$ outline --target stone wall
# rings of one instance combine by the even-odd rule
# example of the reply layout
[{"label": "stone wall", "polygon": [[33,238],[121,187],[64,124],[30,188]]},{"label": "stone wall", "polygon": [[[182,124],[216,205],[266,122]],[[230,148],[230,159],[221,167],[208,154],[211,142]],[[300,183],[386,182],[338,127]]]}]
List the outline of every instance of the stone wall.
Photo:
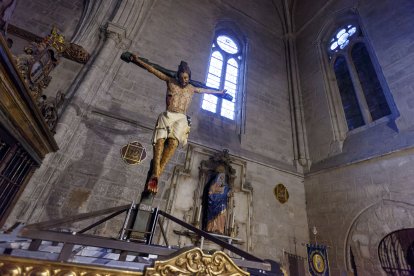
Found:
[{"label": "stone wall", "polygon": [[351,246],[355,259],[358,275],[380,275],[382,271],[379,263],[378,252],[378,246],[381,239],[391,232],[404,228],[412,228],[414,224],[414,203],[413,196],[414,174],[412,168],[414,160],[413,150],[406,150],[350,165],[346,165],[309,174],[305,179],[308,221],[311,228],[314,224],[319,232],[318,241],[329,246],[329,259],[333,275],[339,275],[351,270],[349,258],[349,249]]},{"label": "stone wall", "polygon": [[[234,206],[229,206],[227,214],[228,221],[226,227],[232,227],[234,222],[236,237],[238,241],[232,242],[242,249],[253,253],[260,258],[283,261],[283,251],[305,256],[306,251],[303,245],[308,242],[306,206],[305,201],[305,194],[303,188],[303,179],[301,175],[279,170],[273,167],[265,166],[252,160],[248,160],[232,155],[230,164],[235,171],[235,178],[230,202],[234,202]],[[193,225],[198,225],[201,216],[198,212],[201,202],[200,198],[206,181],[200,175],[200,165],[203,160],[207,160],[217,152],[199,145],[190,145],[184,165],[177,167],[172,181],[159,203],[168,213]],[[184,234],[186,229],[172,222],[166,222],[164,225],[170,245],[187,246],[193,243],[191,238]],[[278,183],[283,183],[288,190],[290,196],[288,201],[282,205],[276,198],[273,190]],[[216,248],[205,240],[203,248],[208,249]],[[163,239],[159,237],[161,244]],[[176,234],[181,231],[181,235]]]},{"label": "stone wall", "polygon": [[[206,75],[212,41],[216,24],[223,22],[231,22],[235,27],[234,31],[246,39],[248,50],[245,57],[247,65],[245,73],[245,101],[246,122],[241,121],[239,113],[236,124],[245,127],[241,134],[230,122],[201,109],[202,96],[194,96],[192,105],[188,113],[194,119],[190,140],[219,149],[225,147],[238,154],[269,162],[291,165],[293,157],[289,107],[289,97],[287,87],[283,42],[280,37],[280,27],[276,28],[274,20],[263,23],[259,14],[269,17],[269,13],[273,14],[272,6],[261,5],[249,10],[247,5],[237,4],[244,9],[240,10],[225,2],[211,2],[203,1],[195,3],[189,1],[179,2],[156,2],[153,6],[151,11],[136,37],[131,37],[132,41],[130,49],[151,60],[168,68],[176,69],[181,59],[187,61],[192,68],[192,79],[204,81]],[[122,65],[116,77],[115,82],[108,93],[109,98],[103,99],[98,103],[101,108],[112,104],[112,99],[119,101],[124,108],[120,112],[132,112],[149,118],[153,121],[164,108],[165,84],[134,65]],[[254,17],[248,16],[244,12],[253,13]],[[145,101],[145,105],[140,104]]]},{"label": "stone wall", "polygon": [[[314,224],[319,230],[320,242],[329,245],[329,259],[333,275],[341,275],[351,271],[349,248],[353,249],[358,275],[379,275],[383,272],[379,264],[377,253],[379,241],[388,233],[406,227],[413,227],[412,198],[412,148],[414,144],[411,119],[413,110],[410,105],[413,95],[412,77],[414,70],[408,67],[414,60],[413,52],[407,49],[412,43],[413,32],[411,27],[414,22],[411,15],[414,10],[412,1],[401,0],[392,2],[363,0],[365,1],[312,1],[312,5],[306,1],[297,2],[294,16],[296,25],[298,61],[309,149],[312,162],[311,172],[305,175],[305,183],[309,231]],[[325,48],[319,44],[326,28],[334,28],[335,22],[350,15],[357,18],[387,84],[398,114],[396,120],[385,120],[365,126],[352,133],[345,133],[344,137],[338,136],[338,124],[346,129],[346,124],[339,114],[335,114],[329,101],[331,90],[329,86],[335,81],[326,76],[322,55],[326,55]]]},{"label": "stone wall", "polygon": [[59,0],[55,1],[45,0],[33,0],[31,1],[18,1],[10,23],[35,34],[43,37],[49,34],[52,27],[56,26],[61,32],[65,34],[66,38],[70,40],[74,33],[82,15],[83,5],[84,1],[80,0],[69,1]]},{"label": "stone wall", "polygon": [[[165,84],[154,76],[132,64],[127,64],[120,60],[120,54],[128,49],[168,68],[175,69],[180,60],[186,60],[192,68],[192,78],[201,81],[205,79],[215,25],[221,23],[234,27],[234,31],[243,37],[247,44],[244,95],[245,121],[238,119],[234,124],[201,110],[201,96],[195,95],[189,113],[193,120],[189,144],[202,145],[214,151],[228,148],[232,155],[247,161],[246,179],[251,182],[254,192],[252,201],[253,207],[252,236],[253,244],[252,253],[281,261],[282,249],[294,251],[293,240],[307,242],[303,178],[295,173],[289,105],[289,98],[281,26],[274,14],[274,7],[270,1],[233,1],[124,1],[115,5],[115,1],[102,1],[100,8],[93,5],[85,8],[95,16],[85,18],[76,34],[77,42],[89,49],[94,44],[96,56],[92,58],[90,63],[81,68],[82,74],[69,89],[74,92],[58,125],[55,137],[60,147],[59,152],[48,155],[27,186],[8,221],[8,226],[15,221],[36,222],[125,204],[138,199],[143,188],[152,152],[150,143],[154,124],[159,113],[164,110]],[[120,158],[120,148],[130,141],[140,141],[147,149],[148,157],[140,166],[128,166]],[[171,177],[175,167],[184,164],[187,147],[176,153],[161,179],[160,191],[155,201],[161,205],[166,201],[162,196],[171,183]],[[273,197],[273,187],[280,182],[285,184],[289,190],[291,198],[288,203],[281,205]],[[122,223],[122,217],[115,223],[108,223],[94,232],[116,238]],[[70,78],[63,74],[56,74],[55,79]],[[298,254],[304,255],[304,251],[298,248]]]},{"label": "stone wall", "polygon": [[[340,114],[335,114],[328,101],[330,91],[329,87],[331,79],[326,78],[322,58],[325,53],[325,47],[320,45],[322,33],[328,26],[335,25],[338,20],[350,14],[356,16],[368,42],[368,46],[372,48],[374,56],[383,74],[391,95],[396,106],[397,120],[386,125],[380,130],[371,130],[369,125],[362,131],[368,135],[379,137],[373,147],[383,149],[382,153],[390,151],[389,147],[378,144],[378,142],[389,137],[387,128],[399,133],[393,135],[405,137],[393,145],[393,148],[407,147],[406,137],[410,136],[409,132],[412,127],[412,114],[413,110],[410,106],[413,88],[411,84],[411,77],[414,71],[408,67],[413,61],[414,57],[413,52],[407,49],[411,43],[413,18],[411,14],[414,9],[412,1],[402,0],[391,3],[387,1],[320,1],[308,9],[304,1],[298,2],[295,15],[296,20],[298,60],[306,123],[310,155],[314,164],[341,152],[341,147],[337,143],[345,143],[353,137],[337,137],[335,121],[339,119],[339,124],[347,130],[346,124]],[[366,156],[373,156],[372,149],[368,149],[362,144],[356,151]],[[361,159],[354,157],[350,159]],[[308,10],[313,10],[312,14]]]},{"label": "stone wall", "polygon": [[[295,175],[253,162],[249,162],[247,166],[246,181],[252,184],[253,190],[253,209],[252,236],[253,252],[264,258],[269,258],[265,256],[276,256],[275,259],[283,262],[282,251],[306,257],[306,248],[302,245],[309,241],[309,235],[306,231],[307,219],[307,215],[305,195],[302,189],[303,179],[300,175]],[[277,201],[273,193],[273,190],[278,183],[283,183],[289,191],[289,201],[283,204]]]}]

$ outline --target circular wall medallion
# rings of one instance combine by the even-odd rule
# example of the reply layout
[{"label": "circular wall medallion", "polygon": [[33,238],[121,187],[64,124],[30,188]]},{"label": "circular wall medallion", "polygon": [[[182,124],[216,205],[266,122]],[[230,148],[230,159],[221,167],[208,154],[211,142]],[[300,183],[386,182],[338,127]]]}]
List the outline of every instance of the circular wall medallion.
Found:
[{"label": "circular wall medallion", "polygon": [[279,202],[283,204],[283,203],[287,202],[289,198],[289,194],[286,187],[282,184],[278,184],[274,189],[274,194],[276,198]]},{"label": "circular wall medallion", "polygon": [[312,262],[314,270],[319,273],[323,273],[325,270],[325,263],[323,257],[318,253],[314,253],[312,257]]},{"label": "circular wall medallion", "polygon": [[135,141],[129,143],[121,148],[121,156],[122,158],[127,164],[132,165],[137,165],[141,163],[146,157],[146,151],[144,147],[139,142]]}]

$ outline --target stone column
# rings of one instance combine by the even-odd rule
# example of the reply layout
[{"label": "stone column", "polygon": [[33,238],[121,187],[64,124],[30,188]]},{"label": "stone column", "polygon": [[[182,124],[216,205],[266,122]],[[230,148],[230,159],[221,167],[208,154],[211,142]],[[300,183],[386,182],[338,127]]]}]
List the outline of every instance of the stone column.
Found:
[{"label": "stone column", "polygon": [[285,33],[284,41],[285,43],[285,47],[286,65],[289,89],[290,107],[292,130],[294,160],[296,168],[298,172],[304,172],[310,168],[310,160],[307,146],[306,129],[304,121],[303,109],[298,72],[297,54],[295,44],[295,37],[293,32],[292,13],[293,7],[289,1],[284,0],[279,8],[284,17],[282,21]]},{"label": "stone column", "polygon": [[353,62],[349,55],[344,55],[352,82],[354,86],[357,99],[360,108],[365,124],[370,124],[368,123],[372,122],[372,118],[366,100],[363,90],[363,89],[359,80],[358,74]]},{"label": "stone column", "polygon": [[303,108],[300,88],[300,84],[298,78],[297,57],[296,53],[295,40],[291,33],[286,35],[285,43],[287,66],[287,71],[289,84],[291,115],[293,143],[294,149],[294,159],[296,168],[300,173],[310,168],[310,160],[307,145],[306,130],[304,122]]}]

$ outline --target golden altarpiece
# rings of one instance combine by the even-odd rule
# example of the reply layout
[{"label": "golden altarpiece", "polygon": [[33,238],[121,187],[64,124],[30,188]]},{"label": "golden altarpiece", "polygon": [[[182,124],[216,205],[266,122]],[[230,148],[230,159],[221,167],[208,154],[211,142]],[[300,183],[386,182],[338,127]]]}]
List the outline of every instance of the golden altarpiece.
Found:
[{"label": "golden altarpiece", "polygon": [[54,27],[46,37],[42,38],[13,26],[9,29],[13,34],[23,37],[27,42],[23,53],[16,56],[8,49],[12,45],[10,37],[6,40],[2,35],[0,41],[1,60],[0,85],[0,173],[1,183],[0,187],[2,191],[0,199],[0,227],[3,223],[36,167],[39,167],[43,159],[47,153],[56,151],[58,147],[53,135],[58,121],[59,109],[66,97],[59,91],[52,99],[43,94],[44,90],[49,84],[52,78],[49,73],[59,64],[61,58],[67,58],[83,64],[89,60],[89,55],[81,46],[67,42],[62,34]]},{"label": "golden altarpiece", "polygon": [[15,58],[10,52],[4,39],[0,36],[0,56],[1,60],[0,75],[0,165],[1,190],[3,191],[0,201],[0,226],[4,221],[35,168],[39,166],[45,155],[58,149],[56,142],[32,96],[24,79],[20,74],[15,62]]}]

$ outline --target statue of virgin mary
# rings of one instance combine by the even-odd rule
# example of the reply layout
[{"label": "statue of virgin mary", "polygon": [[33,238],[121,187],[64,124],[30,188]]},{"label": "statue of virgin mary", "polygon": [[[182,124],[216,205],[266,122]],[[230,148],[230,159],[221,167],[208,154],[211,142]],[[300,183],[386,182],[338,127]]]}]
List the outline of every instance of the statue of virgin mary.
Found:
[{"label": "statue of virgin mary", "polygon": [[226,175],[222,169],[221,171],[219,166],[218,172],[212,179],[208,184],[207,207],[207,220],[206,231],[219,234],[225,234],[225,230],[227,215],[227,207],[229,188],[228,184],[226,182]]}]

